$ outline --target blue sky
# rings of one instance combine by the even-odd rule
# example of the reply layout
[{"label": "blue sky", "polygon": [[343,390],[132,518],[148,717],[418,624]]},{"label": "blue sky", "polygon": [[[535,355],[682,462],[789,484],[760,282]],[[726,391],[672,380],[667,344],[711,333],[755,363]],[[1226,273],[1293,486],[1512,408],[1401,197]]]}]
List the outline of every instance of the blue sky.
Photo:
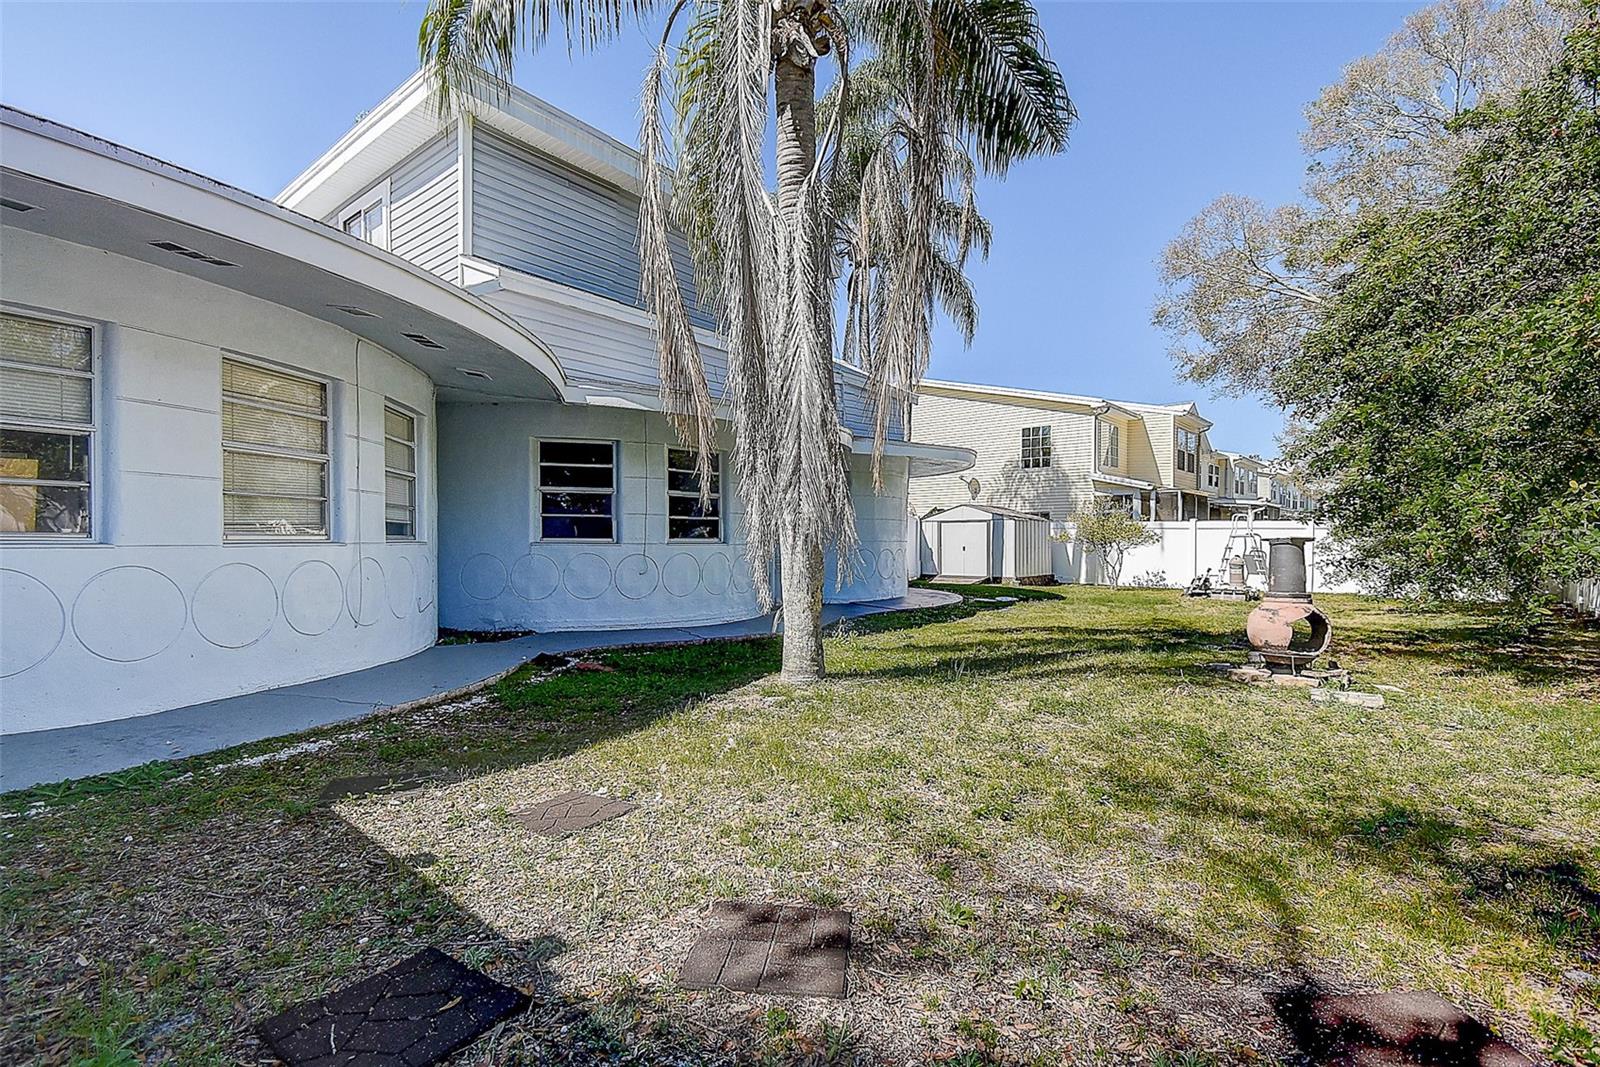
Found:
[{"label": "blue sky", "polygon": [[[1273,455],[1280,417],[1256,402],[1214,397],[1174,377],[1162,336],[1149,322],[1161,249],[1192,215],[1217,194],[1233,191],[1276,202],[1296,196],[1305,167],[1298,143],[1303,106],[1351,60],[1379,47],[1416,3],[1043,3],[1039,4],[1048,39],[1082,116],[1066,153],[1024,165],[980,195],[997,234],[991,259],[971,270],[982,307],[978,337],[969,351],[946,328],[939,333],[931,372],[934,376],[1158,402],[1193,398],[1216,424],[1215,446]],[[413,70],[422,4],[376,0],[362,3],[0,4],[0,95],[5,102],[134,147],[260,194],[271,196]],[[654,28],[631,31],[600,52],[570,57],[559,43],[519,65],[517,83],[625,141],[636,140],[639,84]]]}]

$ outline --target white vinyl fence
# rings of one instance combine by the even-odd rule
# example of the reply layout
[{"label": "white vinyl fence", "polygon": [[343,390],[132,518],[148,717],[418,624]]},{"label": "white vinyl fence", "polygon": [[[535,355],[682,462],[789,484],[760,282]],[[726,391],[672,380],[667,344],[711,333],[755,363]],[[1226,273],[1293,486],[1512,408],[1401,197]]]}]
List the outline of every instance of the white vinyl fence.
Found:
[{"label": "white vinyl fence", "polygon": [[[1161,536],[1159,542],[1131,549],[1126,555],[1120,577],[1121,584],[1182,588],[1209,569],[1215,578],[1226,579],[1226,556],[1244,554],[1247,545],[1238,535],[1247,532],[1245,525],[1224,521],[1183,520],[1145,523]],[[1337,580],[1321,562],[1335,554],[1324,530],[1310,521],[1256,520],[1247,531],[1260,539],[1295,537],[1312,538],[1306,549],[1309,590],[1313,592],[1363,592],[1357,583]],[[1107,584],[1101,560],[1074,541],[1057,541],[1053,545],[1053,572],[1058,581],[1076,584]],[[1265,571],[1248,564],[1247,584],[1265,589]],[[1072,523],[1052,523],[1052,534],[1072,534]]]},{"label": "white vinyl fence", "polygon": [[1600,577],[1568,583],[1561,590],[1561,601],[1582,613],[1600,618]]},{"label": "white vinyl fence", "polygon": [[[1226,578],[1225,548],[1230,556],[1245,552],[1245,543],[1236,536],[1246,531],[1245,525],[1226,521],[1183,520],[1145,523],[1160,535],[1160,541],[1128,551],[1121,573],[1121,584],[1181,588],[1210,569],[1215,577]],[[1308,581],[1311,592],[1364,592],[1358,583],[1339,579],[1324,562],[1337,554],[1323,529],[1310,521],[1256,520],[1247,530],[1260,538],[1305,537],[1313,539],[1307,546]],[[1054,539],[1064,533],[1070,535],[1074,527],[1070,522],[1052,522],[1051,527],[1052,572],[1056,581],[1072,584],[1108,584],[1099,558],[1074,541]],[[910,561],[922,559],[927,570],[923,534],[918,517],[911,514],[908,518],[906,559]],[[1246,583],[1264,590],[1266,574],[1250,565]],[[1591,597],[1600,592],[1591,582]]]}]

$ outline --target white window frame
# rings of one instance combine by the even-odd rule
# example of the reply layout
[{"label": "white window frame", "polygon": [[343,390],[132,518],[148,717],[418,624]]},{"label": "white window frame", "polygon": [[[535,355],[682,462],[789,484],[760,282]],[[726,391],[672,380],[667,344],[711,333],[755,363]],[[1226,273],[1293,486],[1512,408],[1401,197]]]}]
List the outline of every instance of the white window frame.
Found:
[{"label": "white window frame", "polygon": [[[543,437],[532,439],[533,491],[533,541],[557,544],[618,544],[621,537],[621,442],[615,439],[570,437]],[[608,538],[549,537],[544,534],[543,496],[545,492],[558,492],[571,491],[595,494],[609,494],[612,498],[612,536]],[[612,485],[610,489],[569,487],[545,487],[542,481],[541,447],[543,443],[606,445],[612,450]],[[601,465],[565,464],[569,466],[597,467]],[[551,517],[572,517],[561,515]]]},{"label": "white window frame", "polygon": [[[1198,466],[1200,435],[1197,431],[1177,427],[1174,434],[1176,462],[1177,469],[1198,476]],[[1186,437],[1190,447],[1185,447]]]},{"label": "white window frame", "polygon": [[[384,404],[385,418],[384,430],[385,452],[385,510],[384,517],[385,539],[390,542],[422,542],[422,484],[421,480],[422,466],[421,440],[422,436],[422,419],[414,410],[389,398],[385,398]],[[387,478],[392,475],[408,479],[411,483],[411,520],[412,532],[409,536],[389,534],[387,528]],[[387,460],[387,443],[392,440],[411,448],[413,469],[409,472],[389,467]],[[409,419],[412,427],[412,440],[408,442],[390,436],[387,429],[387,415],[390,411]]]},{"label": "white window frame", "polygon": [[[346,205],[335,215],[335,226],[342,233],[386,251],[390,249],[393,220],[391,206],[391,181],[386,179]],[[381,204],[383,209],[383,239],[381,243],[369,240],[365,237],[349,233],[346,227],[350,221],[358,216],[363,216],[376,204]]]},{"label": "white window frame", "polygon": [[[1047,469],[1053,466],[1053,439],[1051,424],[1042,424],[1021,427],[1021,439],[1020,462],[1022,469]],[[1030,462],[1030,434],[1034,434],[1035,455],[1039,462]]]},{"label": "white window frame", "polygon": [[1208,489],[1215,489],[1220,491],[1222,488],[1222,470],[1221,465],[1214,462],[1207,462],[1206,485]]},{"label": "white window frame", "polygon": [[[323,391],[324,411],[320,416],[293,409],[283,409],[270,403],[243,398],[231,402],[273,410],[283,410],[289,414],[320,421],[323,425],[323,451],[319,454],[306,453],[295,449],[249,444],[230,445],[220,432],[222,405],[231,401],[219,392],[218,420],[223,470],[221,489],[223,504],[221,519],[223,542],[227,544],[268,544],[302,542],[311,543],[332,542],[334,524],[333,461],[333,388],[329,379],[295,368],[224,349],[217,367],[217,379],[220,385],[223,363],[232,362],[252,366],[317,385]],[[226,508],[226,455],[230,452],[283,456],[289,458],[319,461],[323,466],[323,486],[324,532],[320,534],[271,534],[258,531],[230,534],[227,529]]]},{"label": "white window frame", "polygon": [[666,543],[695,544],[707,544],[726,543],[726,517],[723,506],[724,494],[721,487],[724,474],[721,462],[722,453],[712,452],[713,474],[719,487],[717,491],[710,494],[710,498],[715,504],[718,536],[714,538],[688,537],[675,537],[671,534],[673,518],[670,506],[671,498],[686,498],[700,499],[697,491],[674,490],[671,486],[671,475],[674,470],[682,471],[686,469],[672,467],[671,455],[675,451],[684,452],[693,456],[693,450],[667,445],[664,450],[665,462],[665,474],[664,485],[667,502],[666,511]]},{"label": "white window frame", "polygon": [[1096,424],[1104,430],[1101,461],[1101,466],[1113,469],[1121,469],[1120,454],[1120,425],[1107,420],[1099,420]]},{"label": "white window frame", "polygon": [[[0,302],[0,313],[66,326],[81,328],[89,331],[91,368],[87,375],[90,380],[90,420],[87,426],[67,423],[29,423],[13,419],[3,420],[6,426],[22,431],[87,435],[89,529],[82,533],[57,533],[23,532],[0,535],[0,543],[12,545],[81,545],[96,542],[103,527],[103,478],[97,476],[102,468],[101,436],[98,429],[102,408],[102,323],[59,312]],[[47,480],[9,479],[7,484],[28,484],[76,486],[82,483]],[[84,372],[56,371],[74,377],[84,377]],[[37,366],[16,364],[25,369],[37,371]]]}]

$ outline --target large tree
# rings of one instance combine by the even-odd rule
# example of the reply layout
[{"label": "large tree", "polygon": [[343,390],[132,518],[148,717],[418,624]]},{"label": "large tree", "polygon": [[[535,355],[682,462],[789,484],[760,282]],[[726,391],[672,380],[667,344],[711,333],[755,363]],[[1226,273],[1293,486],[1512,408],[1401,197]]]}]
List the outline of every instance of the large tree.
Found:
[{"label": "large tree", "polygon": [[1565,58],[1534,88],[1486,103],[1459,118],[1473,142],[1444,191],[1425,207],[1397,207],[1377,217],[1352,239],[1355,262],[1330,293],[1320,321],[1279,377],[1278,391],[1309,430],[1293,445],[1292,456],[1329,488],[1323,506],[1358,572],[1387,586],[1437,595],[1485,594],[1536,601],[1552,582],[1600,574],[1600,19],[1593,16],[1569,35]]},{"label": "large tree", "polygon": [[1304,201],[1272,209],[1241,196],[1225,195],[1206,207],[1167,248],[1162,261],[1162,290],[1152,318],[1171,338],[1169,351],[1180,372],[1190,380],[1236,394],[1276,395],[1277,375],[1299,354],[1304,336],[1322,320],[1332,284],[1348,268],[1362,224],[1381,214],[1434,203],[1480,134],[1458,118],[1488,98],[1537,83],[1559,58],[1563,34],[1576,22],[1578,0],[1441,0],[1412,14],[1379,52],[1356,60],[1307,107],[1302,143],[1309,161]]},{"label": "large tree", "polygon": [[[421,52],[447,102],[471,89],[503,89],[520,51],[543,44],[555,19],[565,23],[569,43],[584,47],[608,39],[630,21],[664,9],[667,23],[643,90],[641,253],[646,301],[656,320],[663,401],[685,443],[699,450],[706,485],[716,406],[667,245],[674,226],[689,237],[698,292],[714,308],[729,357],[725,400],[731,408],[747,553],[763,603],[772,603],[766,575],[775,555],[781,566],[784,678],[805,683],[823,675],[821,616],[825,547],[834,547],[841,562],[854,557],[853,513],[833,384],[835,294],[847,276],[851,353],[866,372],[877,415],[875,469],[890,419],[905,411],[927,365],[934,307],[972,308],[959,268],[975,240],[987,240],[970,192],[975,172],[1001,175],[1017,159],[1062,150],[1075,113],[1029,0],[459,0],[432,0],[420,33]],[[818,67],[831,58],[831,86],[819,102]],[[775,140],[775,166],[765,164],[769,132]]]}]

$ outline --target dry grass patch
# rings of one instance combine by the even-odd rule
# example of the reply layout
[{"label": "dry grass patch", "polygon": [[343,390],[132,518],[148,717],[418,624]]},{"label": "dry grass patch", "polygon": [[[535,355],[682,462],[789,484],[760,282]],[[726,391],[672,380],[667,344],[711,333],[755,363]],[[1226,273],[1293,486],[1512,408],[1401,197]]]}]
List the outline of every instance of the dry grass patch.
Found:
[{"label": "dry grass patch", "polygon": [[[608,670],[510,678],[488,699],[296,737],[172,766],[9,798],[4,833],[4,1059],[211,1062],[261,1056],[248,1025],[289,1001],[320,993],[432,943],[535,995],[537,1007],[467,1054],[481,1062],[1060,1062],[1240,1063],[1292,1055],[1265,994],[1310,977],[1347,989],[1426,988],[1463,1002],[1528,1050],[1583,1063],[1600,1020],[1600,640],[1555,624],[1530,636],[1502,631],[1491,616],[1330,597],[1339,657],[1363,686],[1392,685],[1382,711],[1310,703],[1303,691],[1241,688],[1200,669],[1240,633],[1243,606],[1179,601],[1171,592],[1069,589],[998,610],[955,609],[860,622],[829,642],[833,679],[800,693],[775,685],[772,641],[608,655]],[[678,990],[673,979],[714,898],[769,897],[851,909],[857,923],[849,999],[842,1003]],[[563,790],[610,791],[640,805],[627,816],[561,840],[528,835],[508,813]],[[424,776],[421,788],[318,805],[316,795],[330,777],[403,769]]]}]

